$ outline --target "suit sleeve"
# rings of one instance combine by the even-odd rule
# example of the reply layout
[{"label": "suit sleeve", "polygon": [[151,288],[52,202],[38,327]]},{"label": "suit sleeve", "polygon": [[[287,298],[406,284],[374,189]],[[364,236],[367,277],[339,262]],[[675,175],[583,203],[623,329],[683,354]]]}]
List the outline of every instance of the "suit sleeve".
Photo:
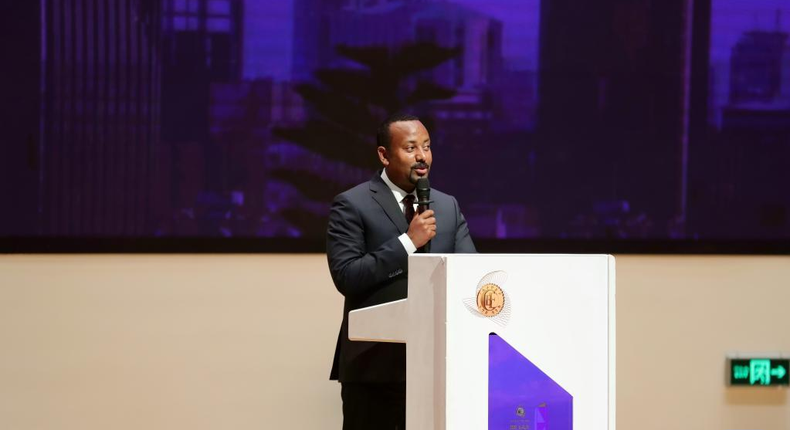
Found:
[{"label": "suit sleeve", "polygon": [[345,296],[367,293],[394,277],[406,272],[408,261],[408,255],[398,237],[394,236],[372,252],[366,252],[364,225],[362,218],[357,209],[349,202],[347,197],[340,195],[333,202],[330,212],[327,233],[327,257],[332,278],[338,291]]},{"label": "suit sleeve", "polygon": [[457,200],[453,197],[453,203],[456,213],[455,245],[454,250],[455,253],[475,253],[477,252],[470,235],[466,220],[460,210]]}]

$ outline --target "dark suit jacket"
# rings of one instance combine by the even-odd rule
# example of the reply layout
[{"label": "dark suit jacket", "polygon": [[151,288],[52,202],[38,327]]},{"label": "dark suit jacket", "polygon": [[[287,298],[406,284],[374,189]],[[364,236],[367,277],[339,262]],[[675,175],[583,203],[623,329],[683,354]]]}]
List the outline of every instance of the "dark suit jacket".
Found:
[{"label": "dark suit jacket", "polygon": [[[408,231],[408,224],[392,192],[381,178],[380,170],[369,182],[361,184],[337,196],[332,203],[327,232],[327,254],[330,271],[336,288],[345,296],[344,316],[337,344],[333,366],[330,378],[346,382],[396,382],[405,381],[405,344],[367,342],[353,342],[348,339],[348,311],[406,298],[407,290],[408,255],[397,237]],[[472,253],[476,252],[463,216],[454,197],[432,189],[431,198],[437,224],[437,234],[431,242],[431,253]]]}]

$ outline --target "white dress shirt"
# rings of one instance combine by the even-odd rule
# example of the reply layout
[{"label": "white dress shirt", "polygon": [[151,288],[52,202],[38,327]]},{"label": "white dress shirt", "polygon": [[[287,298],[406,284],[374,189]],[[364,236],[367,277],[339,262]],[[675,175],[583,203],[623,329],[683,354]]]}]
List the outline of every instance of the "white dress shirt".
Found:
[{"label": "white dress shirt", "polygon": [[[404,205],[403,200],[406,195],[411,194],[415,196],[414,202],[415,216],[417,207],[416,201],[417,201],[415,193],[408,193],[396,186],[388,177],[384,168],[381,175],[382,179],[392,192],[402,212],[404,211]],[[406,233],[399,236],[399,240],[408,254],[412,254],[418,250]]]}]

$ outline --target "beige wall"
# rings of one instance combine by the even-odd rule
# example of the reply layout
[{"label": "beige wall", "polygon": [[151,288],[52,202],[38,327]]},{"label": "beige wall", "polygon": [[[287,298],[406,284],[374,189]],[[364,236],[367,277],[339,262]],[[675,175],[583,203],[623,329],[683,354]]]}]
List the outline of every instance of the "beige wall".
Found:
[{"label": "beige wall", "polygon": [[[340,428],[339,385],[326,381],[341,315],[342,299],[332,286],[323,255],[233,255],[211,256],[122,255],[76,256],[0,256],[0,429],[83,429],[229,429]],[[727,389],[724,384],[724,358],[727,351],[790,351],[790,257],[640,257],[618,257],[618,423],[620,429],[790,430],[790,406],[786,389]]]}]

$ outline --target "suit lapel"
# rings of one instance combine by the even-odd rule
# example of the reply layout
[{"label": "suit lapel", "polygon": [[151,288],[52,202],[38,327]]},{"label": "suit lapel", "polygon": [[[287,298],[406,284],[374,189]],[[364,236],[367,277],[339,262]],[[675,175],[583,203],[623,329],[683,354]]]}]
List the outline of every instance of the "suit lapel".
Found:
[{"label": "suit lapel", "polygon": [[393,196],[392,192],[380,176],[380,171],[370,180],[370,190],[373,198],[382,208],[386,214],[395,225],[400,233],[405,233],[408,229],[408,225],[399,204]]}]

